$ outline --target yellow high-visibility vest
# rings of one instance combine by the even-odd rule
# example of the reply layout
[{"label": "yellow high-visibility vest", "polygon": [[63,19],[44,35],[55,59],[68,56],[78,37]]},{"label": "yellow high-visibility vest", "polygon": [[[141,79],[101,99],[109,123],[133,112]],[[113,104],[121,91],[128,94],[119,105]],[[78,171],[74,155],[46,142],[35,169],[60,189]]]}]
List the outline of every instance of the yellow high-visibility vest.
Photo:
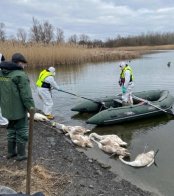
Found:
[{"label": "yellow high-visibility vest", "polygon": [[36,84],[38,87],[42,87],[45,79],[49,76],[54,76],[52,72],[50,72],[47,70],[43,70],[39,75],[39,77],[36,83]]},{"label": "yellow high-visibility vest", "polygon": [[128,69],[130,72],[130,81],[128,82],[132,82],[134,79],[132,69],[128,64],[127,66],[125,66],[120,75],[120,80],[122,85],[123,84],[124,86],[125,78],[125,73]]}]

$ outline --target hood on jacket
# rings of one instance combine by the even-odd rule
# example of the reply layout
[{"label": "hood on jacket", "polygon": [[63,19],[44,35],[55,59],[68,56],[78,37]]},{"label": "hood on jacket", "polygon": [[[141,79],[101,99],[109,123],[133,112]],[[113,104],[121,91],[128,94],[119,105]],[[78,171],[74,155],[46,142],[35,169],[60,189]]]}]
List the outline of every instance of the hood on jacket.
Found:
[{"label": "hood on jacket", "polygon": [[0,65],[0,70],[1,68],[3,72],[4,69],[5,71],[18,70],[22,70],[24,69],[17,64],[12,62],[10,62],[4,61],[6,62],[1,62]]}]

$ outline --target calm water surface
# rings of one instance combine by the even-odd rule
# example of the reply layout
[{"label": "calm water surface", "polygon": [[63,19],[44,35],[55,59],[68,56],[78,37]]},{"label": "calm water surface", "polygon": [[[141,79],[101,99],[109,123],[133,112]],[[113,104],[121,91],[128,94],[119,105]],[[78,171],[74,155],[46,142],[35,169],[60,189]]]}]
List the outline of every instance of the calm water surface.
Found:
[{"label": "calm water surface", "polygon": [[[84,123],[91,116],[87,114],[78,115],[78,113],[72,112],[70,108],[84,100],[61,92],[53,92],[54,104],[54,113],[56,116],[56,121],[69,125],[80,125],[91,129],[99,134],[117,134],[129,144],[128,149],[131,154],[131,159],[134,159],[136,155],[143,152],[146,145],[148,150],[154,149],[155,150],[159,149],[159,152],[156,157],[156,166],[154,165],[148,168],[135,169],[120,162],[117,158],[111,160],[108,155],[104,153],[96,147],[89,149],[85,152],[88,156],[111,166],[111,170],[119,175],[119,176],[129,180],[133,183],[147,190],[153,191],[159,195],[174,196],[174,169],[173,165],[174,161],[174,121],[169,116],[165,116],[143,120],[126,124],[98,127]],[[120,71],[118,65],[119,62],[108,62],[110,63],[91,64],[62,67],[58,67],[57,70],[56,80],[62,89],[88,98],[94,98],[121,93],[118,85],[119,73]],[[174,51],[163,52],[144,56],[140,59],[132,60],[131,65],[134,71],[135,85],[134,91],[139,91],[155,89],[164,89],[169,90],[172,95],[174,95]],[[42,107],[41,101],[38,98],[34,82],[38,75],[40,70],[29,72],[35,101],[38,108]],[[172,62],[170,67],[166,66],[169,61]],[[120,180],[119,178],[114,180]]]}]

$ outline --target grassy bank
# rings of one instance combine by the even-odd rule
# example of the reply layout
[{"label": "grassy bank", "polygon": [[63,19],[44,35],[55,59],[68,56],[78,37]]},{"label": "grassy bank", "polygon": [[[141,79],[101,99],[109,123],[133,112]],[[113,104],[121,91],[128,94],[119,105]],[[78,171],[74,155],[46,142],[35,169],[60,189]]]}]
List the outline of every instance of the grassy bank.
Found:
[{"label": "grassy bank", "polygon": [[66,65],[80,64],[90,62],[98,62],[111,61],[129,59],[137,58],[144,54],[152,52],[155,50],[163,50],[174,49],[174,45],[154,46],[129,47],[109,48],[87,48],[82,46],[74,45],[54,45],[52,44],[44,46],[43,44],[33,44],[35,43],[25,45],[15,42],[2,42],[0,45],[0,51],[6,56],[6,60],[10,60],[12,53],[19,52],[25,55],[28,60],[29,64],[33,67],[43,66],[47,66]]}]

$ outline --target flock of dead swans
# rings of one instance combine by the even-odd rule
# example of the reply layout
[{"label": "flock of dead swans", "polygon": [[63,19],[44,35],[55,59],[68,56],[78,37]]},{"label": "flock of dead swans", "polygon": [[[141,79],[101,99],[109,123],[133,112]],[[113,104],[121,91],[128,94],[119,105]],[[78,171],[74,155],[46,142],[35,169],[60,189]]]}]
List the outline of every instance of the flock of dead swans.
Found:
[{"label": "flock of dead swans", "polygon": [[[85,128],[80,126],[66,126],[66,125],[55,122],[53,122],[53,126],[62,131],[66,134],[65,135],[70,137],[71,141],[75,144],[81,147],[93,147],[93,145],[92,141],[96,143],[100,149],[107,153],[111,154],[111,156],[115,155],[119,155],[119,160],[125,164],[129,165],[133,167],[143,167],[147,166],[148,167],[154,163],[155,155],[156,157],[157,151],[155,154],[154,150],[148,151],[149,152],[144,152],[140,154],[136,157],[134,161],[130,161],[130,162],[124,160],[123,158],[131,155],[126,148],[127,144],[127,143],[122,140],[121,138],[114,134],[108,135],[100,135],[96,133],[90,133],[89,135],[85,135],[85,133],[87,133],[91,131],[91,130]],[[46,116],[43,115],[39,113],[35,113],[34,116],[34,120],[39,121],[49,121]],[[30,117],[29,115],[28,113],[28,117]]]}]

